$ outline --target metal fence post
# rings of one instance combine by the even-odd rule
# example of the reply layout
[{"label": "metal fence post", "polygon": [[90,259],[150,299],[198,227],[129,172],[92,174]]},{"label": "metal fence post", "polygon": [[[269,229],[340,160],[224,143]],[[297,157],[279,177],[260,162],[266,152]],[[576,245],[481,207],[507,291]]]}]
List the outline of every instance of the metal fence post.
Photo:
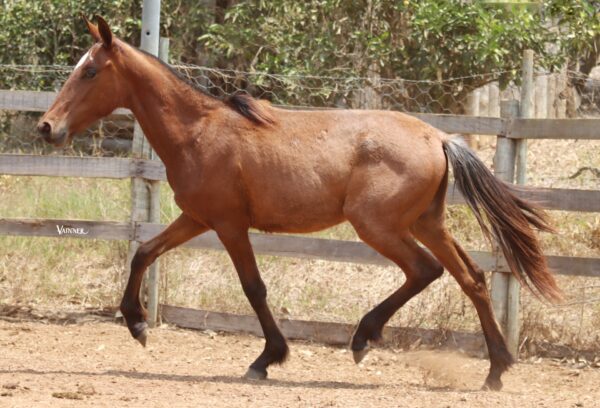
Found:
[{"label": "metal fence post", "polygon": [[[160,7],[161,3],[160,0],[144,0],[142,12],[142,16],[141,49],[154,55],[158,55],[159,47]],[[131,223],[146,222],[150,221],[153,210],[151,203],[151,191],[153,188],[152,183],[138,177],[131,178]],[[149,159],[151,155],[151,148],[148,142],[145,138],[142,130],[137,121],[134,123],[134,131],[132,145],[132,158],[137,159]],[[137,241],[137,237],[134,237],[129,246],[127,273],[127,279],[131,272],[130,267],[132,259],[140,244]],[[156,321],[156,313],[153,317],[149,315],[149,325],[154,325]]]},{"label": "metal fence post", "polygon": [[[147,301],[148,321],[149,327],[154,327],[159,321],[159,286],[160,278],[159,261],[157,260],[149,267],[147,283]],[[152,223],[160,223],[160,181],[149,181],[149,188],[150,193],[149,220]],[[161,36],[159,44],[159,58],[168,64],[169,57],[169,39]],[[151,159],[159,160],[155,155],[151,152]]]}]

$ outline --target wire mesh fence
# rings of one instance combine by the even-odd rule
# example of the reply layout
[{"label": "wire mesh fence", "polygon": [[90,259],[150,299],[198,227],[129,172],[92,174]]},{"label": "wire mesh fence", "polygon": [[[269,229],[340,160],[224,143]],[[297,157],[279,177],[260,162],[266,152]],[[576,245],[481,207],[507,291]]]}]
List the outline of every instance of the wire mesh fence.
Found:
[{"label": "wire mesh fence", "polygon": [[[96,156],[127,156],[131,147],[131,141],[133,129],[133,117],[126,115],[113,115],[92,126],[74,139],[73,144],[60,151],[61,155]],[[37,135],[35,127],[43,112],[22,112],[10,110],[0,111],[0,152],[7,153],[52,154],[58,153]],[[0,89],[55,92],[59,90],[74,68],[70,66],[10,65],[0,65]]]},{"label": "wire mesh fence", "polygon": [[[464,85],[467,78],[454,78],[435,81],[421,81],[381,78],[375,74],[365,77],[350,77],[291,75],[281,75],[258,72],[245,72],[181,64],[172,66],[180,76],[198,88],[218,98],[223,98],[236,93],[245,92],[278,105],[293,108],[309,108],[381,109],[423,113],[448,113],[499,117],[501,99],[520,99],[519,87],[513,83],[501,90],[496,80],[503,72],[492,72],[478,75],[478,83],[489,82],[484,86],[473,90]],[[555,118],[600,116],[600,76],[585,76],[571,71],[559,73],[536,73],[535,111],[538,118]],[[74,144],[60,153],[67,154],[104,156],[127,155],[131,144],[133,125],[131,116],[117,116],[113,115],[92,127],[75,140]],[[58,91],[73,70],[71,66],[0,65],[0,89]],[[33,129],[40,112],[22,112],[0,111],[0,152],[41,152],[48,153],[52,150],[40,140]]]}]

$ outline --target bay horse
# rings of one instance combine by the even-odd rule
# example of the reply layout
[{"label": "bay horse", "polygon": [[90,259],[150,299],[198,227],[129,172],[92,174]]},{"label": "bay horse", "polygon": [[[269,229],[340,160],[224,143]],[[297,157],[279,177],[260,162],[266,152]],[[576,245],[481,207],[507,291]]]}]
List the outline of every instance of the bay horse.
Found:
[{"label": "bay horse", "polygon": [[97,25],[84,18],[95,43],[84,55],[37,126],[45,141],[61,147],[92,123],[120,107],[131,109],[150,143],[166,167],[167,178],[182,214],[157,236],[141,245],[131,262],[131,272],[120,307],[131,335],[145,346],[147,336],[146,311],[138,298],[144,270],[165,252],[208,230],[214,230],[233,261],[244,292],[259,319],[266,341],[263,351],[246,372],[246,378],[266,379],[268,365],[285,361],[289,349],[266,301],[267,290],[261,278],[248,234],[249,227],[269,232],[308,233],[349,221],[363,241],[398,265],[407,276],[404,284],[361,319],[350,343],[357,364],[367,354],[369,343],[381,340],[383,326],[400,307],[442,275],[446,267],[476,307],[492,363],[483,388],[497,390],[502,387],[501,374],[514,362],[494,315],[483,272],[453,238],[445,225],[445,198],[451,166],[457,184],[487,236],[496,239],[514,275],[536,293],[554,302],[561,298],[561,293],[548,269],[533,228],[545,231],[553,230],[540,209],[518,198],[508,185],[496,179],[474,153],[456,139],[411,116],[399,112],[347,110],[297,111],[281,109],[243,94],[220,100],[190,85],[164,63],[116,38],[105,20],[97,16]]}]

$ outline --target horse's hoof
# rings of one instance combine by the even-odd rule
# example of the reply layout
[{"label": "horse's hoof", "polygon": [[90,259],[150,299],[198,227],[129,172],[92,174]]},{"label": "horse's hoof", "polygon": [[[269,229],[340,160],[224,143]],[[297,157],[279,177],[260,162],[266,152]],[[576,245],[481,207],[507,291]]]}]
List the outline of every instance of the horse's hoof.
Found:
[{"label": "horse's hoof", "polygon": [[368,353],[369,351],[369,347],[367,346],[360,350],[353,350],[353,358],[355,363],[358,364],[361,362]]},{"label": "horse's hoof", "polygon": [[267,371],[260,371],[250,367],[247,371],[244,376],[245,379],[256,380],[265,380],[267,377]]},{"label": "horse's hoof", "polygon": [[144,347],[146,347],[147,339],[148,335],[148,331],[145,327],[138,336],[134,338]]},{"label": "horse's hoof", "polygon": [[501,380],[489,380],[488,378],[484,384],[481,389],[483,391],[499,391],[503,388],[503,384]]}]

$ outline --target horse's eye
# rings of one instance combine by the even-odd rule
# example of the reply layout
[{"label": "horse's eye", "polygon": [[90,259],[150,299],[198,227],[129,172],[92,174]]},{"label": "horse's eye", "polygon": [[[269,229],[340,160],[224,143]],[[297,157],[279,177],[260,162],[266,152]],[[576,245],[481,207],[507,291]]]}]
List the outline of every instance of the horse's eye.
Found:
[{"label": "horse's eye", "polygon": [[92,67],[91,67],[85,70],[85,78],[91,79],[92,78],[96,75],[96,69]]}]

